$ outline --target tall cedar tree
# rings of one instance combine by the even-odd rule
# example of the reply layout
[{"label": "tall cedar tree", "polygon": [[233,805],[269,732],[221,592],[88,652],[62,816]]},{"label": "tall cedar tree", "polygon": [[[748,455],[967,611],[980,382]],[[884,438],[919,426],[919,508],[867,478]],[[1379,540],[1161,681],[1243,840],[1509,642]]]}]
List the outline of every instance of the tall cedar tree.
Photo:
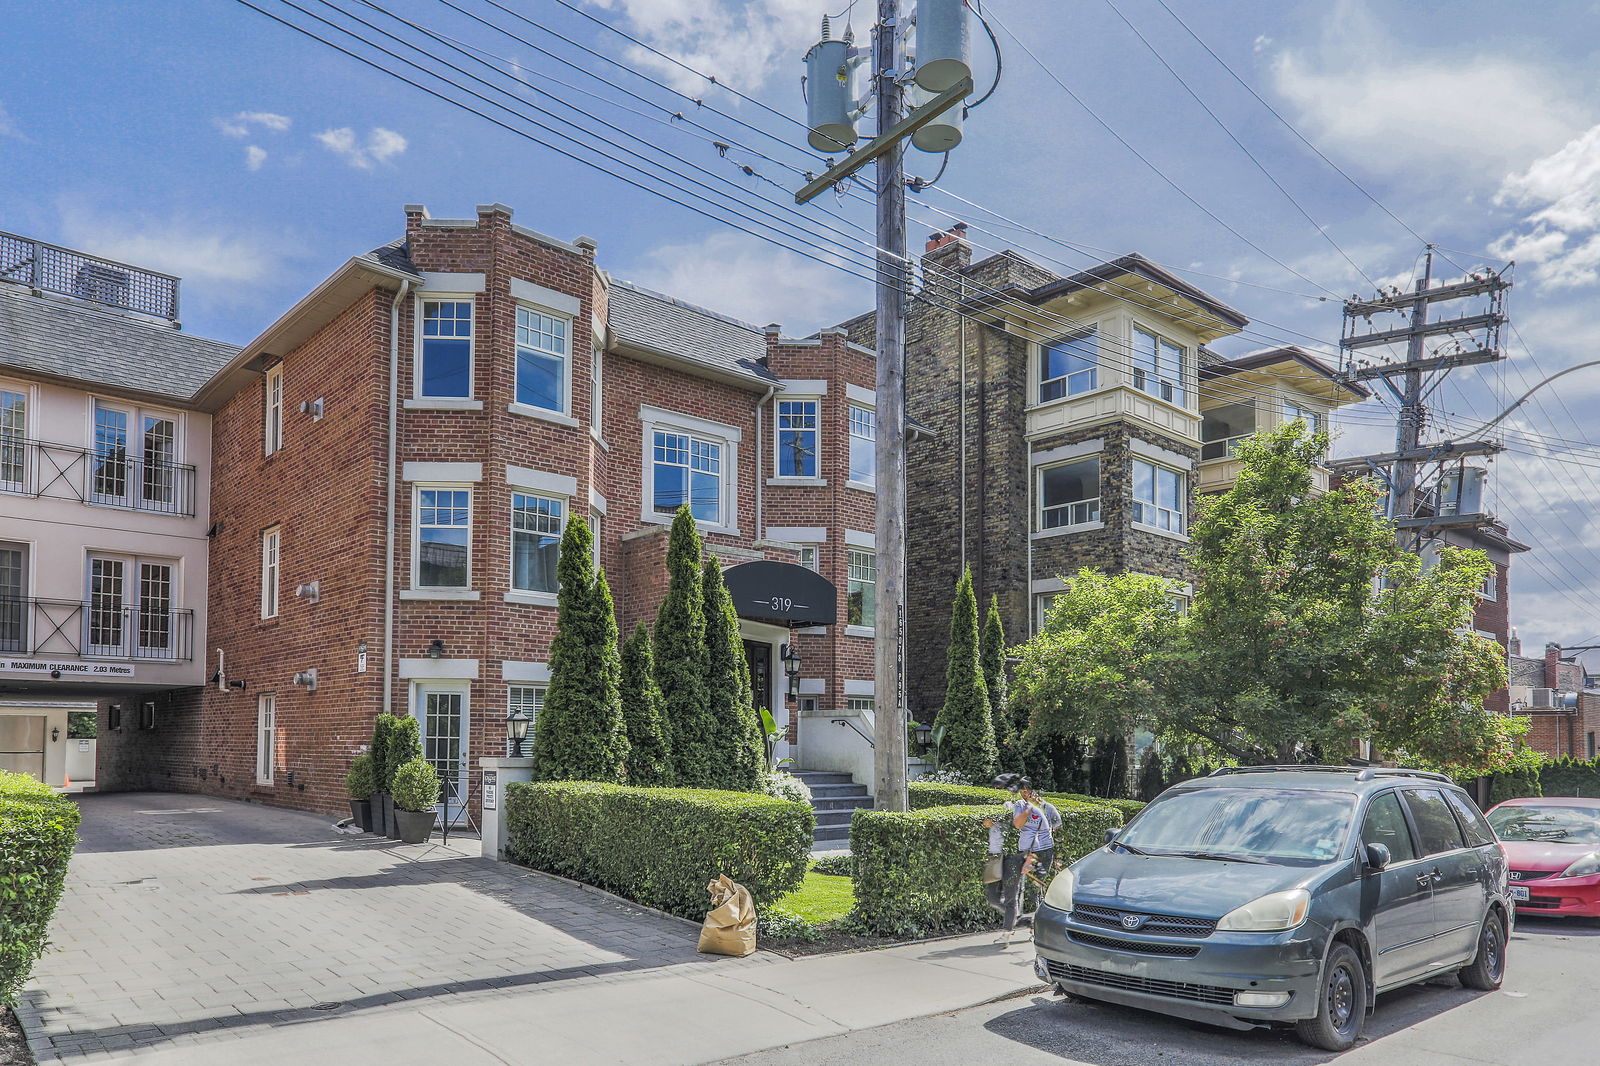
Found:
[{"label": "tall cedar tree", "polygon": [[618,634],[610,591],[603,574],[596,574],[592,566],[592,537],[586,522],[579,516],[570,517],[563,535],[557,571],[559,585],[557,627],[549,655],[550,683],[533,732],[534,776],[540,780],[577,780],[621,783],[628,749],[619,694],[620,665],[617,641]]},{"label": "tall cedar tree", "polygon": [[654,627],[655,674],[662,693],[663,721],[674,784],[680,787],[708,787],[717,776],[722,755],[710,710],[706,632],[701,573],[702,544],[691,513],[685,504],[673,520],[666,562],[670,581]]},{"label": "tall cedar tree", "polygon": [[957,771],[978,782],[987,781],[994,773],[998,755],[987,690],[980,661],[978,615],[970,571],[966,570],[959,581],[952,609],[945,702],[936,717],[935,726],[945,729],[940,749],[941,765]]},{"label": "tall cedar tree", "polygon": [[649,630],[642,619],[622,647],[620,692],[629,746],[626,781],[629,785],[643,787],[667,785],[671,783],[670,757],[663,731],[661,690],[654,675],[654,658]]},{"label": "tall cedar tree", "polygon": [[718,560],[714,554],[706,559],[701,572],[709,671],[708,678],[710,716],[717,722],[715,736],[720,739],[720,753],[713,787],[736,791],[759,791],[765,764],[765,748],[752,700],[752,690],[735,608],[725,585]]},{"label": "tall cedar tree", "polygon": [[381,793],[388,793],[390,776],[388,770],[388,750],[394,726],[399,719],[386,712],[376,715],[369,752],[372,756],[372,766],[376,790]]},{"label": "tall cedar tree", "polygon": [[386,776],[385,791],[392,792],[396,774],[402,766],[416,758],[423,756],[418,720],[408,715],[394,718],[386,746],[385,770]]},{"label": "tall cedar tree", "polygon": [[1000,615],[997,596],[992,595],[982,632],[980,653],[992,724],[997,748],[1009,754],[1013,750],[1015,738],[1011,727],[1006,670],[1006,651],[1004,630]]}]

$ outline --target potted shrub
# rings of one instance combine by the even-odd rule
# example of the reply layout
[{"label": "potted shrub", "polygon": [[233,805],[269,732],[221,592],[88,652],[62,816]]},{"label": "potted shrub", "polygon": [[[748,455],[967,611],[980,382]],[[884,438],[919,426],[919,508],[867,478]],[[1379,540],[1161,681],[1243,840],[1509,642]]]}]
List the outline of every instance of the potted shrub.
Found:
[{"label": "potted shrub", "polygon": [[423,843],[429,839],[435,822],[437,805],[440,793],[440,780],[435,768],[419,755],[399,767],[395,775],[392,791],[399,837],[403,842],[412,844]]},{"label": "potted shrub", "polygon": [[389,809],[386,835],[392,839],[400,839],[397,815],[401,806],[395,794],[395,783],[399,770],[414,760],[423,758],[418,722],[409,716],[395,716],[388,737],[385,762],[389,797]]},{"label": "potted shrub", "polygon": [[388,766],[390,740],[397,718],[385,712],[376,716],[371,744],[369,751],[374,792],[370,798],[372,815],[371,828],[373,832],[386,836],[392,835],[392,803],[388,786],[391,775]]},{"label": "potted shrub", "polygon": [[365,832],[372,831],[372,805],[371,798],[375,790],[375,784],[371,754],[365,753],[355,757],[345,779],[345,783],[353,817],[357,825]]}]

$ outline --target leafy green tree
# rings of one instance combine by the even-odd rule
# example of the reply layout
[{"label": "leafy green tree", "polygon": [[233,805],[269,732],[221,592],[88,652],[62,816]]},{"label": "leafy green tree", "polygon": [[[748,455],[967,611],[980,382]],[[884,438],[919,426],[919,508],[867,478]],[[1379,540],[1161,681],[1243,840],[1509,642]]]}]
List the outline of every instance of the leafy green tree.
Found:
[{"label": "leafy green tree", "polygon": [[765,767],[765,748],[758,718],[752,703],[752,690],[735,607],[723,581],[720,563],[713,554],[702,565],[702,588],[708,667],[709,713],[715,724],[711,737],[717,754],[710,786],[738,791],[761,791],[761,777]]},{"label": "leafy green tree", "polygon": [[945,731],[941,748],[941,765],[956,770],[976,782],[987,781],[994,773],[998,756],[987,689],[980,659],[978,613],[969,569],[958,582],[952,610],[945,701],[935,720],[935,728],[943,727]]},{"label": "leafy green tree", "polygon": [[981,636],[980,657],[997,749],[1009,752],[1015,740],[1011,721],[1008,697],[1008,682],[1006,670],[1006,649],[1004,629],[1000,614],[997,595],[992,595]]},{"label": "leafy green tree", "polygon": [[644,787],[671,784],[671,763],[663,731],[661,690],[654,676],[654,657],[649,629],[641,620],[621,649],[621,671],[620,694],[629,745],[626,780],[629,785]]},{"label": "leafy green tree", "polygon": [[706,634],[701,568],[702,544],[688,505],[679,508],[672,524],[666,561],[669,574],[669,587],[660,607],[654,629],[655,672],[662,693],[664,724],[674,783],[681,787],[708,787],[717,777],[720,754],[715,720],[711,717]]},{"label": "leafy green tree", "polygon": [[419,724],[415,718],[408,715],[395,718],[390,731],[386,748],[384,791],[392,792],[396,776],[401,767],[415,759],[423,757]]},{"label": "leafy green tree", "polygon": [[1090,761],[1090,794],[1106,798],[1128,798],[1127,740],[1120,736],[1102,736],[1095,738]]},{"label": "leafy green tree", "polygon": [[1137,798],[1146,802],[1151,801],[1166,788],[1164,760],[1160,750],[1153,744],[1145,749],[1140,766]]},{"label": "leafy green tree", "polygon": [[604,574],[595,572],[592,563],[592,537],[587,524],[580,516],[570,517],[563,535],[557,571],[559,585],[557,626],[549,656],[550,681],[533,735],[534,776],[541,781],[579,780],[615,783],[622,781],[628,748],[619,693],[620,666],[614,608]]}]

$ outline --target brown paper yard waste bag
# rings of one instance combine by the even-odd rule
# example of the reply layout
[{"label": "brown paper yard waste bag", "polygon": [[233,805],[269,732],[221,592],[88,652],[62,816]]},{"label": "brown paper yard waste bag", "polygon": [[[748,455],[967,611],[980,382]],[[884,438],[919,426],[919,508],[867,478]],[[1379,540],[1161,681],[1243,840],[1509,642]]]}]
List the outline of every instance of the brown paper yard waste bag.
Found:
[{"label": "brown paper yard waste bag", "polygon": [[700,952],[740,957],[750,954],[756,949],[756,911],[750,891],[727,876],[723,875],[707,885],[712,905],[704,920],[698,946]]}]

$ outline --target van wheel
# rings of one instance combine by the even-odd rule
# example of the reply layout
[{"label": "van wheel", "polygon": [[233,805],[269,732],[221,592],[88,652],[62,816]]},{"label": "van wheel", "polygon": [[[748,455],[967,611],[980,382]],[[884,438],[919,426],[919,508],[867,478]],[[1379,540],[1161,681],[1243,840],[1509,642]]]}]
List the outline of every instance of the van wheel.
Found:
[{"label": "van wheel", "polygon": [[1490,991],[1500,988],[1503,981],[1506,957],[1506,941],[1503,921],[1498,914],[1491,912],[1486,917],[1479,939],[1476,956],[1471,963],[1460,971],[1458,975],[1462,985],[1472,989]]},{"label": "van wheel", "polygon": [[1353,1046],[1363,1031],[1367,1010],[1367,982],[1365,972],[1357,953],[1347,944],[1339,943],[1334,945],[1326,963],[1320,990],[1318,1012],[1315,1017],[1296,1022],[1296,1032],[1301,1040],[1315,1047],[1332,1051],[1344,1051]]}]

